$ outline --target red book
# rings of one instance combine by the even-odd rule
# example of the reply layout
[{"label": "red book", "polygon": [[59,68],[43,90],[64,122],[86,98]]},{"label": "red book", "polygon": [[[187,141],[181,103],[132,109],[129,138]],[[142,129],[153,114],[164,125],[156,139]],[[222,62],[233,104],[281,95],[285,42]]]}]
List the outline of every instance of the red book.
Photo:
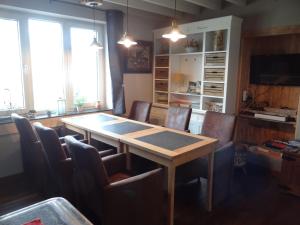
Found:
[{"label": "red book", "polygon": [[43,225],[42,221],[40,220],[42,219],[36,218],[38,219],[34,219],[34,220],[24,224],[22,225]]}]

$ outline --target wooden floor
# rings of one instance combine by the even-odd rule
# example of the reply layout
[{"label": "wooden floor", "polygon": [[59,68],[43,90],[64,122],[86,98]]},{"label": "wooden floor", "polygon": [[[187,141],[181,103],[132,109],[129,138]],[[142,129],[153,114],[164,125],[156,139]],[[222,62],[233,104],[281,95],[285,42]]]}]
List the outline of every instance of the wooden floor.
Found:
[{"label": "wooden floor", "polygon": [[[205,196],[200,195],[205,192],[205,184],[199,186],[196,182],[181,186],[176,188],[175,213],[175,225],[300,225],[300,198],[295,197],[281,192],[277,184],[277,180],[262,171],[252,166],[247,169],[247,176],[240,171],[235,171],[234,181],[232,187],[232,194],[228,201],[214,209],[212,213],[206,212],[203,205]],[[0,186],[0,215],[1,215],[36,202],[42,200],[40,196],[32,192],[24,180],[20,179],[17,183],[11,184],[7,183]]]}]

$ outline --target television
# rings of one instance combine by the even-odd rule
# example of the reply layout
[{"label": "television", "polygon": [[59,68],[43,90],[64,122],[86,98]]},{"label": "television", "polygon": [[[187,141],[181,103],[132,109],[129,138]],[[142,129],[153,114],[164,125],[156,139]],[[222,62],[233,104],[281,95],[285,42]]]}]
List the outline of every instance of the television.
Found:
[{"label": "television", "polygon": [[251,56],[250,69],[250,83],[253,84],[271,85],[288,86],[300,86],[300,54],[280,54],[276,55],[255,55]]}]

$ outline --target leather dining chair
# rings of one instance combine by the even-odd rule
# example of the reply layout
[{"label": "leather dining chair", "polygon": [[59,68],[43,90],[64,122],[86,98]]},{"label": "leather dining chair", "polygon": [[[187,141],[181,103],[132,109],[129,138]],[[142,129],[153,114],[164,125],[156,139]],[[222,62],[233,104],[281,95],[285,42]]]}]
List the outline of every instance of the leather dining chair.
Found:
[{"label": "leather dining chair", "polygon": [[[213,190],[213,205],[215,206],[225,200],[229,196],[230,192],[230,187],[233,170],[234,162],[234,145],[232,141],[235,127],[236,117],[231,114],[226,114],[217,112],[207,111],[205,115],[201,135],[202,135],[218,139],[219,141],[214,156]],[[205,158],[200,158],[178,167],[177,166],[176,173],[176,182],[178,183],[187,182],[201,177],[207,179],[208,173],[208,157],[203,157]]]},{"label": "leather dining chair", "polygon": [[168,110],[167,111],[167,116],[165,122],[165,127],[179,130],[184,131],[189,131],[188,129],[192,111],[192,108],[185,107],[169,106]]},{"label": "leather dining chair", "polygon": [[132,104],[131,109],[129,114],[128,119],[130,119],[142,122],[149,122],[150,113],[151,109],[152,103],[147,102],[143,101],[134,101]]},{"label": "leather dining chair", "polygon": [[[69,200],[69,201],[74,202],[75,198],[74,199],[73,180],[73,164],[68,151],[67,150],[66,144],[61,144],[61,140],[58,135],[56,131],[52,128],[47,127],[43,125],[39,122],[35,122],[33,126],[38,135],[47,154],[51,168],[53,172],[55,180],[57,185],[58,193]],[[108,150],[99,152],[100,156],[102,157],[110,155],[114,153],[114,150]],[[82,142],[86,140],[78,140]]]},{"label": "leather dining chair", "polygon": [[154,225],[161,225],[162,221],[163,193],[163,172],[161,168],[142,174],[135,176],[131,176],[130,172],[126,170],[126,154],[122,153],[102,158],[99,155],[96,149],[90,145],[78,141],[72,137],[67,136],[65,139],[66,143],[72,154],[71,155],[74,162],[75,170],[75,183],[76,191],[81,203],[81,208],[90,211],[100,219],[102,225]]},{"label": "leather dining chair", "polygon": [[13,113],[11,117],[16,126],[20,136],[20,142],[24,173],[27,178],[30,182],[34,189],[35,189],[40,193],[47,196],[53,192],[52,186],[52,182],[53,176],[52,176],[50,167],[46,153],[40,141],[31,124],[28,119],[17,114]]}]

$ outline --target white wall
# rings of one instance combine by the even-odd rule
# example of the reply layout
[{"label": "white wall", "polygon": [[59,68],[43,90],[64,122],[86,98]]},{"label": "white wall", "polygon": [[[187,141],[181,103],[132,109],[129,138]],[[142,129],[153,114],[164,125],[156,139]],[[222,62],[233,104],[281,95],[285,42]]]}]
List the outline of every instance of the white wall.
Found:
[{"label": "white wall", "polygon": [[199,19],[205,19],[218,17],[230,15],[235,15],[244,18],[243,30],[247,31],[268,29],[274,27],[291,26],[300,24],[300,0],[248,0],[248,6],[238,6],[227,3],[222,10],[215,11],[209,10],[204,10],[201,14]]},{"label": "white wall", "polygon": [[[130,111],[131,105],[134,100],[140,100],[145,101],[152,102],[153,85],[152,76],[151,72],[146,74],[124,74],[125,95],[126,111],[127,116]],[[168,25],[169,20],[165,18],[157,16],[156,17],[148,15],[149,16],[131,15],[129,18],[129,33],[133,36],[135,40],[153,41],[153,30],[160,27],[163,27]]]}]

